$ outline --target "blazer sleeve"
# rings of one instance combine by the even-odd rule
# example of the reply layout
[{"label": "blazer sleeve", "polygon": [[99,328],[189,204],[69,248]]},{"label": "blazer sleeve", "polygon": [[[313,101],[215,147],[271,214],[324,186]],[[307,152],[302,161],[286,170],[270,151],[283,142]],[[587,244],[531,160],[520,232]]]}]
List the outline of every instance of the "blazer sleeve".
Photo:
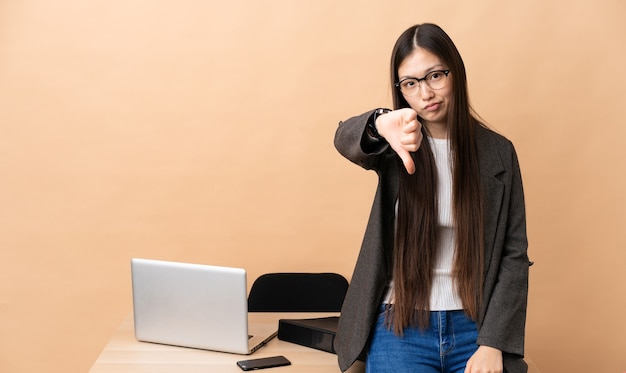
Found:
[{"label": "blazer sleeve", "polygon": [[367,132],[367,125],[375,110],[372,110],[362,114],[340,122],[336,131],[334,140],[334,144],[339,153],[352,162],[368,170],[377,169],[384,156],[390,148],[387,142],[383,139],[377,139],[370,136]]},{"label": "blazer sleeve", "polygon": [[494,284],[484,290],[486,303],[479,332],[477,344],[490,346],[501,350],[506,354],[516,355],[522,357],[524,353],[524,341],[528,288],[529,262],[527,252],[528,246],[526,228],[525,203],[520,169],[516,153],[512,144],[507,141],[505,146],[499,146],[503,162],[507,171],[502,175],[506,191],[501,206],[500,217],[498,221],[498,236],[484,284]]}]

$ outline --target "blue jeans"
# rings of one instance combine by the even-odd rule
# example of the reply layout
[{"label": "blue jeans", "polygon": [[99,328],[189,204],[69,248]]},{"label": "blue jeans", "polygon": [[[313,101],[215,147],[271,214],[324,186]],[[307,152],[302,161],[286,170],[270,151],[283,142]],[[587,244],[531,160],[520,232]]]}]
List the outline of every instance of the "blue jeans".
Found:
[{"label": "blue jeans", "polygon": [[371,337],[370,345],[366,360],[366,372],[371,373],[389,372],[398,373],[406,372],[417,373],[463,373],[469,359],[477,349],[476,341],[478,334],[475,322],[468,318],[463,311],[434,311],[430,313],[430,324],[428,329],[421,331],[417,328],[405,328],[403,337],[398,336],[385,325],[385,304],[381,310]]}]

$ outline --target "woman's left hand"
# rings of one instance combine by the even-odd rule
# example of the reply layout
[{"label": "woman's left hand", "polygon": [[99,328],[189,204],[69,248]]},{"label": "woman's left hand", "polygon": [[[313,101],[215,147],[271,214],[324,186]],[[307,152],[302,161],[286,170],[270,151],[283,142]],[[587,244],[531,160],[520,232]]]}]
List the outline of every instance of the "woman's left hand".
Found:
[{"label": "woman's left hand", "polygon": [[465,373],[503,373],[503,368],[502,353],[500,350],[486,346],[480,346],[477,350],[470,358],[466,366]]}]

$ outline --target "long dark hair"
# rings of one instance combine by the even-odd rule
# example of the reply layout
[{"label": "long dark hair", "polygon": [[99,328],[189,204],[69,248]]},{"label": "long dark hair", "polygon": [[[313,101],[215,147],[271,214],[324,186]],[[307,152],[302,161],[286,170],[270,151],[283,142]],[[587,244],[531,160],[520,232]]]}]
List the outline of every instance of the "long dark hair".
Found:
[{"label": "long dark hair", "polygon": [[[483,206],[477,150],[475,142],[475,130],[481,124],[471,109],[468,96],[465,66],[459,52],[450,38],[439,26],[432,24],[420,24],[407,29],[398,39],[393,50],[391,62],[391,82],[395,109],[411,107],[394,84],[398,79],[398,66],[418,47],[425,49],[439,57],[451,72],[447,84],[453,84],[452,96],[447,117],[453,175],[452,207],[456,237],[454,266],[453,270],[455,282],[466,313],[473,320],[477,319],[479,306],[482,300],[483,250]],[[417,170],[413,175],[400,171],[397,223],[393,259],[395,303],[391,310],[389,320],[397,334],[402,334],[402,330],[408,326],[429,327],[429,306],[434,264],[436,260],[438,239],[437,230],[438,215],[437,206],[437,175],[433,155],[427,140],[428,130],[422,126],[424,140],[417,152],[412,154]],[[404,169],[400,161],[399,168]]]}]

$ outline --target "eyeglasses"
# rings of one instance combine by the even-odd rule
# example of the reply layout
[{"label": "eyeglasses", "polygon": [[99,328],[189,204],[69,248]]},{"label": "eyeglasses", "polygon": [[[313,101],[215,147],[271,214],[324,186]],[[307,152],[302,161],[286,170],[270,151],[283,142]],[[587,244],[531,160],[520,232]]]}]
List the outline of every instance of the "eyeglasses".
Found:
[{"label": "eyeglasses", "polygon": [[416,78],[408,77],[394,84],[401,91],[404,96],[413,96],[418,95],[422,80],[424,81],[428,87],[434,90],[442,89],[446,85],[447,77],[451,70],[435,70],[430,72],[421,78]]}]

